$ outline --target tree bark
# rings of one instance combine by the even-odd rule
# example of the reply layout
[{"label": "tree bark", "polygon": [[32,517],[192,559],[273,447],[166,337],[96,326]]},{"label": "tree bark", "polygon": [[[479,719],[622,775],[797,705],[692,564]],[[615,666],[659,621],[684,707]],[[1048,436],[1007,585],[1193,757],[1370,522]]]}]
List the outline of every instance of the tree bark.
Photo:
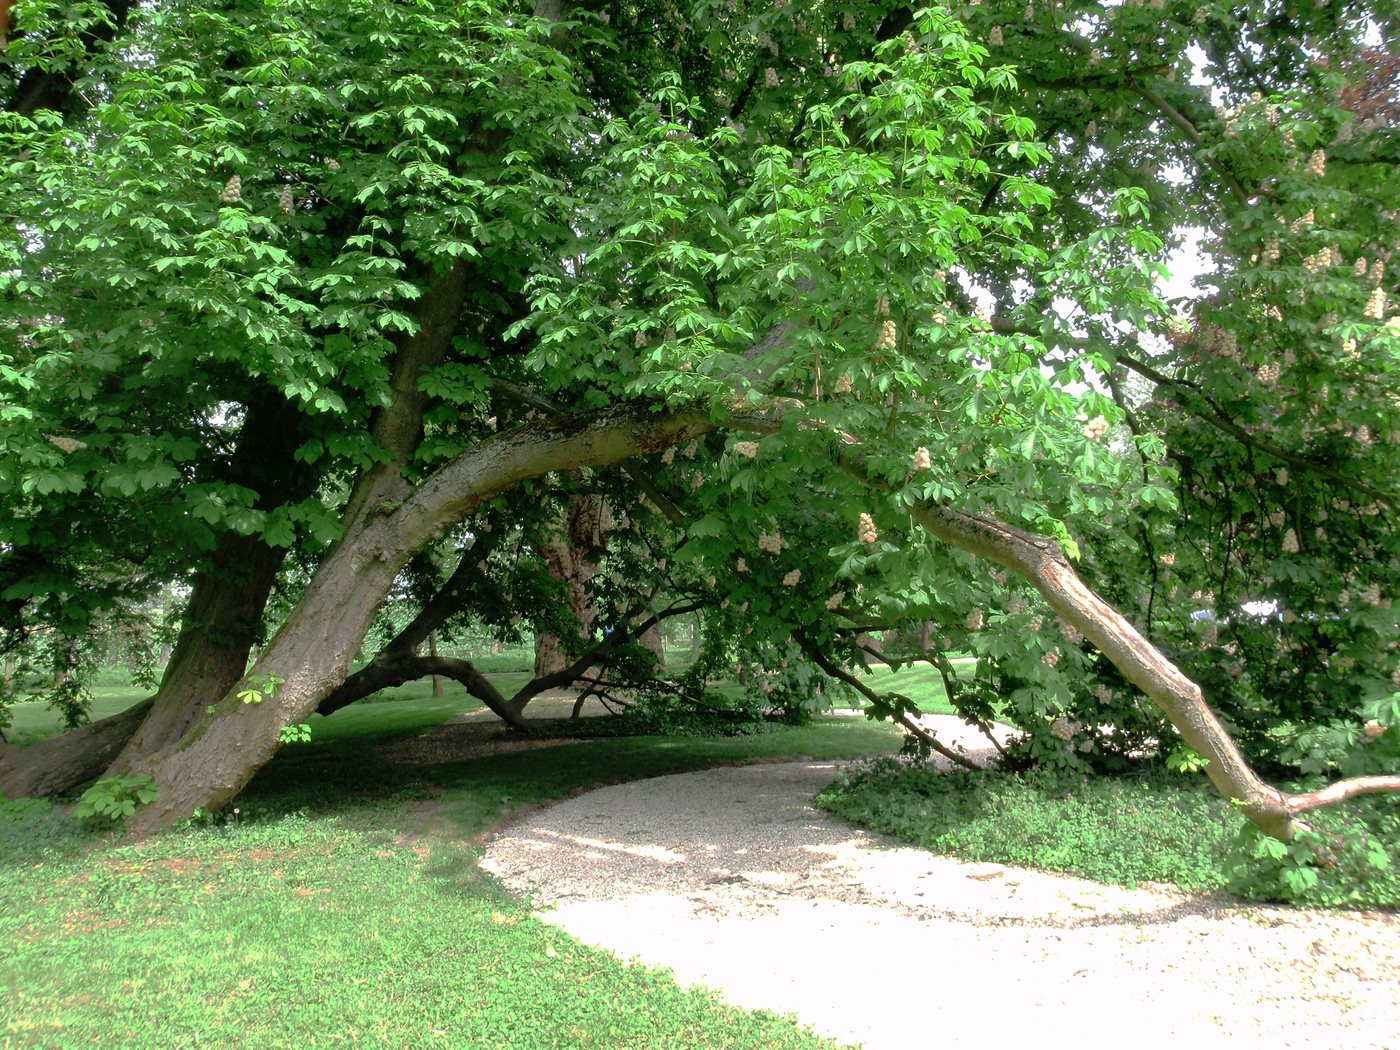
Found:
[{"label": "tree bark", "polygon": [[121,750],[150,711],[155,701],[154,696],[123,712],[28,746],[0,745],[0,796],[7,798],[41,797],[65,792],[100,775]]},{"label": "tree bark", "polygon": [[191,600],[182,622],[182,628],[148,715],[110,765],[106,775],[123,775],[144,757],[178,741],[209,705],[218,703],[243,676],[265,607],[287,550],[270,546],[259,537],[224,533],[213,556],[213,564],[196,576]]},{"label": "tree bark", "polygon": [[[540,536],[537,545],[551,575],[569,585],[568,601],[570,609],[579,622],[578,639],[585,643],[592,639],[597,610],[589,585],[596,572],[598,553],[606,549],[606,535],[611,519],[601,498],[593,495],[580,495],[575,497],[557,522]],[[577,646],[566,646],[559,637],[541,632],[536,639],[535,678],[559,672],[573,661],[571,653]]]}]

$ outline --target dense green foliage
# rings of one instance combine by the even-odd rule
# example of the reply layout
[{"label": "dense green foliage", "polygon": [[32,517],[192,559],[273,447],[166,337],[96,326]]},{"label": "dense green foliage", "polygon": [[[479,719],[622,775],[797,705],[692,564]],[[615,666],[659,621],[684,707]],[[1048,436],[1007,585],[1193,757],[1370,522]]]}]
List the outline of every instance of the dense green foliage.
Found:
[{"label": "dense green foliage", "polygon": [[[613,687],[705,705],[711,671],[734,668],[753,710],[797,711],[848,697],[811,659],[852,665],[875,634],[892,658],[933,658],[961,712],[1021,729],[1020,759],[1078,773],[1128,768],[1142,752],[1181,753],[1173,726],[1027,584],[932,538],[909,514],[919,504],[972,513],[1054,538],[1097,590],[1202,687],[1252,760],[1283,776],[1400,770],[1397,484],[1400,480],[1392,253],[1400,243],[1395,60],[1357,48],[1369,25],[1392,25],[1392,4],[1180,4],[969,5],[916,11],[888,3],[400,4],[265,0],[115,6],[89,0],[72,8],[22,4],[0,71],[7,210],[0,280],[0,592],[8,646],[47,647],[70,723],[84,715],[82,643],[153,612],[162,588],[216,575],[242,538],[281,565],[257,642],[334,614],[311,587],[346,549],[399,573],[357,599],[383,616],[364,636],[377,645],[446,592],[442,633],[557,634],[576,652],[681,607],[699,620],[703,670],[662,679],[641,644],[607,653]],[[373,549],[373,530],[502,448],[550,446],[618,407],[699,412],[716,426],[685,441],[640,443],[624,469],[523,460],[500,486],[413,525],[410,550]],[[584,500],[600,501],[583,611],[546,555],[558,519]],[[259,681],[287,680],[288,725],[301,725],[347,668],[291,646],[305,666],[258,666]],[[1155,293],[1162,258],[1190,225],[1202,227],[1212,268],[1190,301],[1164,305]],[[194,748],[223,717],[259,717],[210,703],[185,739]],[[894,690],[870,702],[880,716],[917,706]],[[723,423],[758,408],[768,413],[762,434]],[[37,106],[25,85],[64,69]],[[954,677],[946,653],[974,655],[973,673]]]}]

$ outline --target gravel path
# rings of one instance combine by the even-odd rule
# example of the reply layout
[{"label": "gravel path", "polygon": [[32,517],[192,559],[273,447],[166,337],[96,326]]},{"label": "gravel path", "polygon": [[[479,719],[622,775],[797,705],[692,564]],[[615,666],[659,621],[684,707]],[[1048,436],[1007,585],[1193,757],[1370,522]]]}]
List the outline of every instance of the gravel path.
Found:
[{"label": "gravel path", "polygon": [[1239,905],[1222,896],[1191,896],[1164,888],[1129,890],[1027,870],[967,864],[894,844],[811,808],[808,801],[836,774],[834,763],[810,762],[714,769],[601,789],[552,807],[509,829],[492,842],[483,865],[543,909],[542,918],[623,957],[672,968],[682,984],[706,984],[739,1006],[794,1013],[821,1033],[874,1050],[901,1050],[939,1043],[990,1045],[1078,1045],[1107,1039],[1145,1048],[1249,1046],[1400,1050],[1400,916],[1358,916]]}]

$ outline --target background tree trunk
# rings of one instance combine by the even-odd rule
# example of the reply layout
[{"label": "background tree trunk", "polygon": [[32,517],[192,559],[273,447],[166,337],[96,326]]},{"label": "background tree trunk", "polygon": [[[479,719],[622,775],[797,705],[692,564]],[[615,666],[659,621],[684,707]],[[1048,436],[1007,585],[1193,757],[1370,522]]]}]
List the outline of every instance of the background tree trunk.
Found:
[{"label": "background tree trunk", "polygon": [[[568,508],[554,526],[539,537],[537,545],[551,575],[569,585],[568,600],[570,609],[579,621],[579,640],[584,648],[591,648],[597,609],[589,585],[597,569],[597,558],[607,547],[606,533],[613,523],[602,498],[592,495],[575,496]],[[567,646],[556,636],[542,632],[536,636],[535,677],[539,678],[562,670],[574,661],[572,650],[579,651],[580,645]]]}]

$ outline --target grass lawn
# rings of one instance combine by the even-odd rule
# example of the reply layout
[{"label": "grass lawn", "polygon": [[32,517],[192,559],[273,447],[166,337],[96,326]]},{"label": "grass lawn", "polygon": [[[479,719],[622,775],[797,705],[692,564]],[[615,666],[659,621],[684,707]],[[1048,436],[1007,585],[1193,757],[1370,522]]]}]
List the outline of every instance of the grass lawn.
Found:
[{"label": "grass lawn", "polygon": [[900,740],[891,728],[848,718],[820,718],[807,727],[738,738],[622,738],[575,743],[422,767],[388,763],[374,749],[385,741],[422,732],[475,703],[450,695],[350,707],[329,718],[313,717],[313,741],[285,747],[238,798],[239,819],[218,826],[182,828],[137,845],[81,828],[57,806],[25,800],[0,807],[0,1047],[218,1047],[237,1048],[403,1047],[812,1048],[832,1046],[783,1017],[735,1010],[703,992],[681,990],[668,974],[623,964],[539,922],[480,873],[469,841],[524,806],[565,797],[596,785],[732,762],[774,757],[853,758],[891,751]]}]

